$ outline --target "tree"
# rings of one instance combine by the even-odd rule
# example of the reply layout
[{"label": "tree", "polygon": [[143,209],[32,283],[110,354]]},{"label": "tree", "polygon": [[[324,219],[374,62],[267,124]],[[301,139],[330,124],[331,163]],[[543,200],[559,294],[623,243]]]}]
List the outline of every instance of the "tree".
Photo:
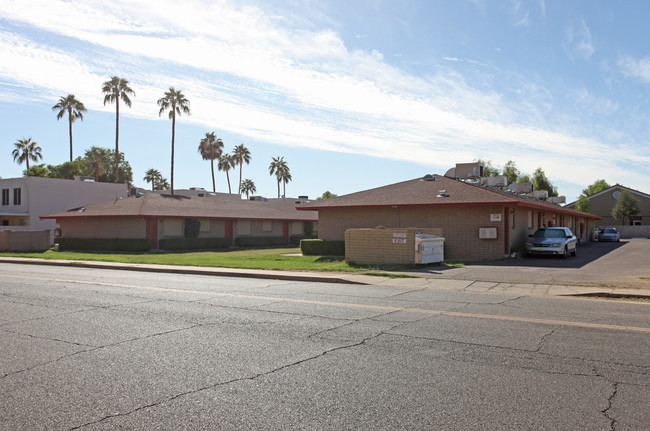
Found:
[{"label": "tree", "polygon": [[630,192],[626,190],[623,190],[620,195],[617,201],[612,210],[612,216],[616,219],[620,221],[622,225],[626,225],[629,220],[631,216],[637,215],[640,211],[640,206],[638,202]]},{"label": "tree", "polygon": [[159,117],[164,111],[169,111],[168,115],[172,122],[171,156],[171,195],[174,196],[174,147],[175,131],[176,115],[180,115],[183,113],[190,115],[190,103],[182,92],[182,90],[176,90],[170,86],[169,91],[165,92],[163,97],[156,102],[160,106]]},{"label": "tree", "polygon": [[241,184],[239,192],[241,193],[245,193],[246,195],[246,199],[250,198],[249,197],[249,194],[255,193],[257,191],[254,182],[250,179],[244,179]]},{"label": "tree", "polygon": [[231,188],[229,177],[229,170],[233,168],[236,164],[236,159],[231,155],[226,153],[221,155],[218,159],[218,170],[226,173],[227,177],[228,187],[229,193],[232,193]]},{"label": "tree", "polygon": [[145,181],[152,184],[151,191],[158,190],[165,190],[168,186],[167,181],[158,170],[152,168],[147,170],[143,179]]},{"label": "tree", "polygon": [[280,178],[283,184],[283,193],[282,197],[286,199],[286,184],[293,179],[292,178],[288,166],[286,166],[281,170],[280,174]]},{"label": "tree", "polygon": [[331,191],[326,191],[321,195],[323,196],[318,197],[317,200],[324,200],[329,199],[335,197],[337,197],[337,195],[330,192]]},{"label": "tree", "polygon": [[60,165],[47,165],[47,169],[49,170],[48,178],[68,179],[72,179],[76,176],[84,176],[91,175],[92,173],[86,160],[78,157],[71,162],[66,162]]},{"label": "tree", "polygon": [[[115,154],[119,154],[119,103],[121,99],[130,108],[132,104],[129,95],[135,96],[135,92],[128,86],[128,80],[113,76],[110,80],[103,83],[102,91],[104,94],[104,106],[107,102],[116,104],[116,123],[115,146]],[[119,156],[115,160],[115,183],[119,182]]]},{"label": "tree", "polygon": [[[127,184],[127,188],[131,188],[133,179],[132,169],[128,161],[125,160],[124,153],[120,152],[116,160],[116,154],[112,149],[97,147],[93,146],[85,152],[84,158],[82,159],[85,166],[85,173],[82,175],[94,175],[97,182],[118,182]],[[111,169],[117,162],[118,168],[117,174]],[[119,181],[115,180],[119,177]]]},{"label": "tree", "polygon": [[245,147],[243,143],[234,148],[233,153],[234,158],[235,157],[236,161],[239,166],[239,185],[238,190],[241,190],[242,182],[242,171],[243,163],[249,164],[251,160],[251,154],[248,148]]},{"label": "tree", "polygon": [[42,164],[34,165],[29,170],[24,170],[23,172],[23,176],[39,177],[43,177],[45,178],[49,177],[50,173],[50,172],[47,166],[43,163]]},{"label": "tree", "polygon": [[532,183],[533,181],[530,175],[531,174],[520,174],[518,177],[517,182],[522,183]]},{"label": "tree", "polygon": [[278,192],[278,198],[280,198],[280,184],[282,176],[282,172],[285,170],[289,171],[286,160],[285,162],[283,157],[272,157],[272,161],[269,167],[269,175],[274,175],[276,176]]},{"label": "tree", "polygon": [[474,162],[479,163],[483,166],[483,177],[497,176],[499,175],[499,171],[497,167],[493,166],[491,161],[487,160],[484,160],[480,158],[476,158]]},{"label": "tree", "polygon": [[548,191],[549,197],[558,195],[557,189],[546,176],[544,172],[541,167],[536,169],[533,175],[532,181],[534,190],[544,190]]},{"label": "tree", "polygon": [[57,104],[52,107],[52,111],[58,111],[57,116],[57,120],[59,120],[67,113],[68,117],[69,129],[70,151],[70,162],[73,162],[73,150],[72,127],[72,123],[77,119],[83,120],[83,113],[87,111],[83,103],[76,99],[73,94],[69,94],[66,96],[60,98]]},{"label": "tree", "polygon": [[222,154],[224,145],[221,139],[216,137],[215,132],[209,132],[211,133],[206,133],[205,137],[201,139],[200,143],[198,147],[198,151],[201,155],[204,160],[210,160],[211,164],[211,172],[212,176],[213,192],[216,192],[216,186],[214,172],[214,160],[219,158]]},{"label": "tree", "polygon": [[89,169],[91,170],[96,182],[99,182],[99,174],[103,175],[106,171],[111,169],[112,165],[111,160],[111,154],[109,149],[93,146],[84,153],[84,159]]},{"label": "tree", "polygon": [[583,194],[584,195],[580,195],[576,203],[576,208],[579,212],[580,211],[587,213],[590,213],[591,211],[590,205],[590,201],[587,196]]},{"label": "tree", "polygon": [[38,143],[29,139],[21,139],[14,143],[15,148],[12,152],[13,158],[18,164],[26,163],[26,169],[29,174],[29,170],[30,172],[29,161],[31,160],[35,162],[42,158],[42,150]]},{"label": "tree", "polygon": [[516,183],[518,179],[521,174],[519,170],[517,169],[514,161],[510,160],[503,166],[502,175],[506,176],[508,185]]},{"label": "tree", "polygon": [[590,196],[597,193],[610,187],[610,185],[603,179],[599,179],[582,191],[582,194],[586,196]]}]

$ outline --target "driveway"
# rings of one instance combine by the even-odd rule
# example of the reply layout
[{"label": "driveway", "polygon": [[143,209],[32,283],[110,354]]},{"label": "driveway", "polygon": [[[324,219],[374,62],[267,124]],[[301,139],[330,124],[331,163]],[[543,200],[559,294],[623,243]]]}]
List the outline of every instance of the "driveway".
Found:
[{"label": "driveway", "polygon": [[500,261],[476,264],[470,264],[460,267],[429,265],[413,272],[428,278],[438,278],[513,283],[567,284],[650,288],[650,239],[630,239],[615,243],[592,242],[581,244],[578,249],[578,256],[565,259],[552,256],[544,256],[525,258],[505,259]]}]

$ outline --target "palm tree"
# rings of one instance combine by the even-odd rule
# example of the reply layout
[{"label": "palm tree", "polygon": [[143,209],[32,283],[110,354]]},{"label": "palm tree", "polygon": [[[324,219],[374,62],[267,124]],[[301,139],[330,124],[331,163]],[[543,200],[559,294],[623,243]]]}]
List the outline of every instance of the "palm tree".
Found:
[{"label": "palm tree", "polygon": [[[132,104],[129,95],[135,96],[135,92],[128,86],[128,80],[113,76],[110,80],[103,83],[102,91],[104,94],[104,106],[107,102],[111,103],[115,102],[116,106],[116,124],[115,147],[115,154],[119,154],[119,101],[122,100],[130,108]],[[115,183],[119,182],[119,157],[115,157]]]},{"label": "palm tree", "polygon": [[282,176],[282,172],[286,170],[288,173],[288,167],[286,162],[283,157],[273,157],[270,165],[269,166],[269,175],[273,175],[275,174],[277,182],[278,194],[278,198],[280,198],[280,184]]},{"label": "palm tree", "polygon": [[218,169],[225,172],[227,176],[228,185],[229,193],[231,193],[231,186],[229,178],[229,170],[236,165],[236,160],[234,156],[229,154],[222,154],[218,159]]},{"label": "palm tree", "polygon": [[293,179],[292,178],[288,166],[285,165],[283,169],[281,171],[279,175],[281,182],[282,180],[283,186],[283,193],[282,197],[286,199],[286,184]]},{"label": "palm tree", "polygon": [[163,97],[156,102],[160,106],[159,117],[165,111],[169,110],[169,117],[172,121],[171,159],[171,195],[174,196],[174,147],[175,129],[176,115],[180,115],[183,113],[190,115],[190,109],[189,105],[190,103],[183,94],[181,90],[176,90],[170,86],[169,91],[165,92]]},{"label": "palm tree", "polygon": [[66,96],[60,98],[57,104],[52,107],[53,112],[58,110],[57,116],[57,120],[59,120],[67,113],[68,115],[70,147],[70,161],[73,162],[73,149],[72,128],[72,124],[77,118],[83,121],[83,113],[87,111],[83,103],[77,100],[73,94],[69,94]]},{"label": "palm tree", "polygon": [[214,132],[209,132],[211,133],[206,133],[205,137],[201,139],[200,143],[198,147],[198,151],[201,155],[204,160],[211,160],[211,169],[213,188],[213,192],[216,192],[216,189],[214,173],[214,160],[219,158],[222,154],[224,144],[221,139],[216,137]]},{"label": "palm tree", "polygon": [[249,164],[251,160],[251,155],[249,150],[245,147],[243,143],[234,148],[233,153],[234,158],[235,157],[236,161],[240,168],[239,177],[239,183],[238,190],[241,195],[242,181],[242,169],[243,163]]},{"label": "palm tree", "polygon": [[245,193],[246,195],[246,199],[250,198],[249,197],[249,194],[257,192],[256,191],[256,187],[254,183],[251,179],[245,179],[241,184],[239,192],[241,193]]},{"label": "palm tree", "polygon": [[111,165],[106,160],[111,158],[110,151],[109,149],[94,146],[85,151],[84,158],[88,164],[88,165],[93,171],[95,182],[99,182],[99,176],[104,174],[108,168],[109,170]]},{"label": "palm tree", "polygon": [[31,140],[31,138],[26,139],[21,139],[14,143],[15,148],[12,152],[13,158],[18,164],[26,163],[27,175],[29,175],[29,161],[31,160],[35,162],[42,158],[41,149],[37,142]]},{"label": "palm tree", "polygon": [[162,174],[157,170],[153,168],[152,168],[148,170],[147,170],[143,179],[145,181],[152,184],[152,191],[156,190],[156,181],[157,181],[162,178]]}]

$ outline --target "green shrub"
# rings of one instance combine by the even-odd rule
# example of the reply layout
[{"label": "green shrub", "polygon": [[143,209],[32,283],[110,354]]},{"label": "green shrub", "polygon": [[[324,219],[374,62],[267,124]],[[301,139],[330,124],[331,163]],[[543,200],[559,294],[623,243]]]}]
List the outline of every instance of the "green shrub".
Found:
[{"label": "green shrub", "polygon": [[206,250],[218,248],[228,248],[231,244],[231,238],[166,238],[159,241],[159,247],[164,250]]},{"label": "green shrub", "polygon": [[148,251],[153,248],[153,241],[149,239],[125,238],[58,238],[54,241],[59,244],[59,250],[82,250],[105,251]]},{"label": "green shrub", "polygon": [[334,256],[345,256],[345,241],[326,241],[318,239],[304,239],[300,241],[300,247],[303,255]]},{"label": "green shrub", "polygon": [[235,245],[239,247],[269,246],[283,246],[287,245],[288,241],[286,237],[282,236],[269,236],[267,237],[241,237],[235,238]]}]

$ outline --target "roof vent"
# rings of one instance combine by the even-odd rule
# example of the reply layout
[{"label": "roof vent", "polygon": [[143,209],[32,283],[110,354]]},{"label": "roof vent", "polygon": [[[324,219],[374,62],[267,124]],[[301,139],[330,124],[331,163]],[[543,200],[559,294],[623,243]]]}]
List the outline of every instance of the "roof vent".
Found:
[{"label": "roof vent", "polygon": [[437,197],[449,197],[449,195],[448,195],[446,190],[439,190],[439,195],[438,193]]},{"label": "roof vent", "polygon": [[424,181],[435,181],[435,176],[434,176],[430,174],[426,174],[422,179]]}]

